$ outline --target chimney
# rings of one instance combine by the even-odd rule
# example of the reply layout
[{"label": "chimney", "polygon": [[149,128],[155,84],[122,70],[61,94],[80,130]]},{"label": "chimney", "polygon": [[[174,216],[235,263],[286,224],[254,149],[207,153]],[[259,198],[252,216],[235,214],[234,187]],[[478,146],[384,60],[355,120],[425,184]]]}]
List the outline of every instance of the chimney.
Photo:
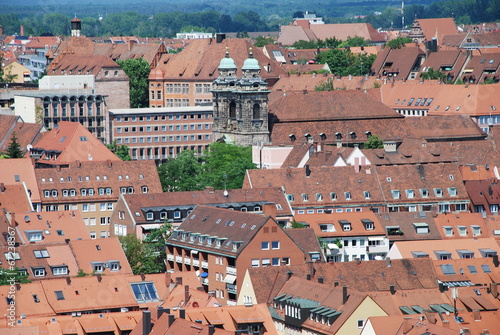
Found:
[{"label": "chimney", "polygon": [[20,36],[25,36],[25,29],[24,25],[21,25],[20,28]]},{"label": "chimney", "polygon": [[168,328],[170,328],[174,322],[175,320],[175,315],[173,314],[169,314],[168,317]]},{"label": "chimney", "polygon": [[480,321],[481,319],[481,317],[480,310],[473,310],[473,313],[474,321]]},{"label": "chimney", "polygon": [[184,296],[184,305],[186,306],[189,300],[189,285],[185,285]]},{"label": "chimney", "polygon": [[178,285],[182,285],[182,280],[183,282],[182,277],[176,277],[176,284]]},{"label": "chimney", "polygon": [[490,283],[490,292],[492,296],[496,299],[497,298],[499,294],[498,293],[498,284],[496,283]]},{"label": "chimney", "polygon": [[226,35],[222,33],[217,33],[216,36],[216,43],[219,44],[223,42],[224,39],[225,41]]},{"label": "chimney", "polygon": [[213,325],[209,325],[208,331],[208,335],[214,335],[215,331],[215,326]]},{"label": "chimney", "polygon": [[71,239],[65,239],[65,243],[68,244],[69,244],[70,240]]},{"label": "chimney", "polygon": [[101,274],[97,274],[96,277],[99,283],[100,282],[102,281],[102,275]]},{"label": "chimney", "polygon": [[163,313],[170,314],[170,308],[163,308]]},{"label": "chimney", "polygon": [[142,322],[142,335],[148,335],[151,331],[151,312],[149,311],[143,311],[142,314],[143,315]]},{"label": "chimney", "polygon": [[319,276],[318,279],[318,283],[323,284],[324,282],[324,278],[321,276]]},{"label": "chimney", "polygon": [[[442,322],[442,326],[445,328],[450,328],[450,321],[448,320],[443,320]],[[434,322],[435,324],[435,319]]]},{"label": "chimney", "polygon": [[404,317],[402,328],[403,328],[403,334],[407,334],[413,327],[412,325],[411,318],[409,317]]},{"label": "chimney", "polygon": [[141,273],[141,275],[140,273],[141,281],[145,281],[145,274]]},{"label": "chimney", "polygon": [[107,160],[107,167],[110,168],[111,168],[113,163],[112,162],[111,160]]},{"label": "chimney", "polygon": [[184,319],[185,319],[185,309],[179,309],[179,318]]},{"label": "chimney", "polygon": [[70,277],[66,277],[67,285],[71,285],[71,278]]},{"label": "chimney", "polygon": [[0,192],[3,192],[1,193],[5,192],[6,188],[4,183],[0,183]]},{"label": "chimney", "polygon": [[386,257],[385,259],[387,266],[387,267],[391,267],[391,261],[390,257]]},{"label": "chimney", "polygon": [[264,214],[264,215],[272,217],[274,219],[276,219],[277,215],[277,209],[275,204],[263,204],[262,206],[262,210]]},{"label": "chimney", "polygon": [[158,306],[157,309],[157,320],[159,320],[162,315],[164,311],[163,307],[162,306]]},{"label": "chimney", "polygon": [[307,281],[308,280],[311,280],[311,275],[309,272],[306,276]]},{"label": "chimney", "polygon": [[16,283],[15,286],[16,286],[16,290],[19,291],[21,290],[21,286],[20,283]]},{"label": "chimney", "polygon": [[287,279],[289,279],[293,276],[293,272],[289,270],[287,273]]},{"label": "chimney", "polygon": [[56,171],[59,172],[61,172],[61,166],[59,165],[56,166]]},{"label": "chimney", "polygon": [[135,43],[135,40],[134,42],[131,38],[129,41],[128,39],[128,51],[130,51]]},{"label": "chimney", "polygon": [[306,164],[305,167],[305,172],[307,177],[309,177],[311,173],[311,171],[308,164]]},{"label": "chimney", "polygon": [[360,171],[360,164],[359,157],[355,157],[354,162],[355,173],[358,174]]},{"label": "chimney", "polygon": [[445,290],[445,287],[443,283],[441,282],[439,282],[438,286],[439,288],[439,290],[442,294]]},{"label": "chimney", "polygon": [[348,299],[348,290],[347,286],[343,286],[342,288],[343,292],[342,299],[342,304],[345,305]]},{"label": "chimney", "polygon": [[390,291],[391,295],[394,295],[396,291],[395,289],[395,285],[390,285]]},{"label": "chimney", "polygon": [[493,258],[493,263],[495,267],[499,267],[499,259],[498,254],[494,254],[492,258]]},{"label": "chimney", "polygon": [[339,282],[338,281],[334,281],[334,287],[338,287],[339,286]]}]

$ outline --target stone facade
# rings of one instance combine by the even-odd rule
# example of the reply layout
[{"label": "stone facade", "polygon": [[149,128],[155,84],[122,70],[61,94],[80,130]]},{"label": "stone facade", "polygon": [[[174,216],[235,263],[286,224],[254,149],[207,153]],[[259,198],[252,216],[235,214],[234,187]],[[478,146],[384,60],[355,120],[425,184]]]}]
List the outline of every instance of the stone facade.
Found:
[{"label": "stone facade", "polygon": [[250,50],[249,58],[243,63],[241,79],[237,77],[237,69],[233,60],[226,50],[226,57],[221,60],[219,67],[219,76],[213,83],[213,91],[214,124],[213,135],[214,141],[223,141],[245,146],[269,144],[268,111],[268,96],[269,92],[266,81],[260,75],[260,66]]}]

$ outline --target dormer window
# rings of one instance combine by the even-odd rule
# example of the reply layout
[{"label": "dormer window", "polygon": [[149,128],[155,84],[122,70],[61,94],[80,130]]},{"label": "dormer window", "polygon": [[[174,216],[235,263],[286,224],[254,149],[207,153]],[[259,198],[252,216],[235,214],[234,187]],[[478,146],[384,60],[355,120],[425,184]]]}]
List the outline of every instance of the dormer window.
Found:
[{"label": "dormer window", "polygon": [[290,201],[294,201],[294,196],[291,194],[287,194],[287,200]]},{"label": "dormer window", "polygon": [[336,199],[337,201],[337,194],[333,192],[331,192],[330,195],[331,200],[335,201]]},{"label": "dormer window", "polygon": [[34,277],[44,277],[46,274],[45,268],[43,267],[36,267],[32,268],[32,269]]},{"label": "dormer window", "polygon": [[448,188],[449,195],[453,197],[456,196],[457,196],[457,189],[453,187],[452,188]]},{"label": "dormer window", "polygon": [[421,196],[424,198],[428,198],[429,194],[429,193],[428,189],[420,189]]},{"label": "dormer window", "polygon": [[406,190],[406,197],[409,199],[413,199],[415,195],[415,194],[414,190],[410,189],[411,190]]},{"label": "dormer window", "polygon": [[436,197],[442,197],[443,195],[443,190],[440,188],[435,188],[434,191]]},{"label": "dormer window", "polygon": [[368,191],[364,191],[363,194],[365,198],[366,199],[370,199],[370,192]]},{"label": "dormer window", "polygon": [[336,132],[335,135],[337,140],[341,140],[342,138],[342,134],[340,132]]},{"label": "dormer window", "polygon": [[391,190],[392,195],[393,199],[400,199],[400,191],[398,190]]},{"label": "dormer window", "polygon": [[347,200],[351,200],[351,192],[344,192],[345,196],[346,201]]},{"label": "dormer window", "polygon": [[220,248],[222,244],[222,239],[217,239],[216,244],[216,248]]},{"label": "dormer window", "polygon": [[316,201],[322,201],[323,199],[323,197],[321,193],[316,193]]},{"label": "dormer window", "polygon": [[374,228],[374,222],[368,219],[362,219],[361,221],[363,224],[366,230],[373,230]]},{"label": "dormer window", "polygon": [[95,273],[100,273],[104,271],[104,263],[100,262],[91,262],[91,266],[92,268]]},{"label": "dormer window", "polygon": [[40,230],[28,230],[24,232],[29,242],[31,242],[42,241],[43,237],[42,231]]},{"label": "dormer window", "polygon": [[341,226],[343,231],[350,231],[352,230],[351,223],[349,221],[345,220],[339,220],[339,222]]},{"label": "dormer window", "polygon": [[121,267],[120,266],[120,262],[118,261],[108,261],[108,263],[107,265],[111,272],[112,271],[119,271]]},{"label": "dormer window", "polygon": [[308,194],[302,194],[302,200],[305,202],[309,201],[308,200]]},{"label": "dormer window", "polygon": [[149,220],[153,220],[154,218],[154,213],[152,212],[148,212],[146,215],[146,219]]},{"label": "dormer window", "polygon": [[429,225],[426,223],[413,223],[415,229],[417,234],[425,234],[429,233]]}]

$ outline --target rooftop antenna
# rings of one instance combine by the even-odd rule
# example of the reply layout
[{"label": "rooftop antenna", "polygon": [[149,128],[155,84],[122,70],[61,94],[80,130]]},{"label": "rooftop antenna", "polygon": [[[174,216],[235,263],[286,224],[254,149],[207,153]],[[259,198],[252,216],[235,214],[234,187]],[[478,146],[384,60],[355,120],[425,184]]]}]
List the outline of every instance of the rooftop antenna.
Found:
[{"label": "rooftop antenna", "polygon": [[404,17],[404,0],[402,0],[401,15],[402,13],[402,28],[403,30],[405,24],[404,20],[405,22]]},{"label": "rooftop antenna", "polygon": [[225,174],[223,175],[224,181],[224,189],[223,194],[226,198],[228,195],[228,193],[226,185],[227,181],[227,176],[228,178],[227,174]]}]

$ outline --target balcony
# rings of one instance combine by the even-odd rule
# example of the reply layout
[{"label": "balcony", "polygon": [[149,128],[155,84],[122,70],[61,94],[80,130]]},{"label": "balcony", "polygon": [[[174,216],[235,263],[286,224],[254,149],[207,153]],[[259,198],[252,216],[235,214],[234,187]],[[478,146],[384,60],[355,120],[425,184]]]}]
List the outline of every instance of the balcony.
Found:
[{"label": "balcony", "polygon": [[226,269],[226,273],[229,274],[234,275],[238,274],[236,272],[236,268],[233,266],[227,266]]},{"label": "balcony", "polygon": [[202,268],[204,268],[208,269],[208,262],[206,261],[202,261],[201,264],[202,264]]},{"label": "balcony", "polygon": [[183,257],[181,256],[175,256],[176,262],[181,263],[183,262]]},{"label": "balcony", "polygon": [[228,293],[238,294],[237,293],[237,289],[236,285],[232,284],[226,284],[226,289]]},{"label": "balcony", "polygon": [[200,262],[199,259],[193,259],[193,266],[199,267],[200,266]]},{"label": "balcony", "polygon": [[167,254],[167,260],[170,261],[174,261],[174,255],[170,254]]},{"label": "balcony", "polygon": [[237,302],[235,300],[229,299],[227,301],[227,306],[236,306]]},{"label": "balcony", "polygon": [[366,249],[367,253],[387,253],[389,250],[388,246],[384,244],[384,245],[369,246],[368,245]]},{"label": "balcony", "polygon": [[191,259],[186,257],[185,259],[184,257],[184,264],[189,265],[191,265]]},{"label": "balcony", "polygon": [[209,281],[208,278],[202,278],[201,280],[201,284],[203,285],[207,285],[207,286],[209,285]]}]

